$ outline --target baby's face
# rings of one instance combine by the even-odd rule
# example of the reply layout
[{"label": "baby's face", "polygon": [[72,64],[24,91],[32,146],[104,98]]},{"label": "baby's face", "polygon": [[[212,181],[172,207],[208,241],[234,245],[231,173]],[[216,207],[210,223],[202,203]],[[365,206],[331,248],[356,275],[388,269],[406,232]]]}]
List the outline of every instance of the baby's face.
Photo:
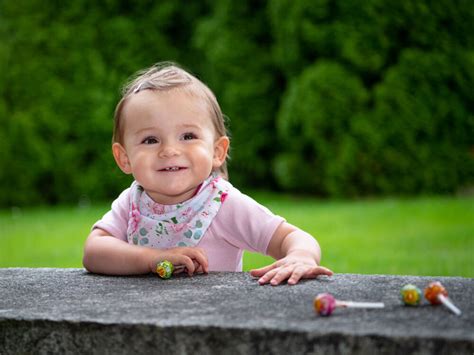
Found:
[{"label": "baby's face", "polygon": [[191,96],[186,92],[175,90],[164,92],[155,92],[151,90],[145,90],[132,96],[126,104],[123,110],[123,126],[124,130],[123,145],[114,144],[114,155],[119,165],[125,173],[132,173],[137,181],[154,201],[164,204],[176,204],[184,201],[192,197],[199,186],[210,174],[212,170],[220,166],[223,162],[220,158],[222,146],[222,139],[227,139],[227,145],[223,148],[227,151],[228,140],[226,136],[217,139],[207,106],[203,101]]}]

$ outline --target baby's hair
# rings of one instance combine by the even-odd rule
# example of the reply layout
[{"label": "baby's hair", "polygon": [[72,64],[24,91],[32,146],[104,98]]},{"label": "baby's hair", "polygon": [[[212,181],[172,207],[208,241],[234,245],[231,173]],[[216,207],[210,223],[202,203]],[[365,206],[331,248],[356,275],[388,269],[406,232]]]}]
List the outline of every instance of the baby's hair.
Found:
[{"label": "baby's hair", "polygon": [[[122,115],[123,109],[128,99],[134,95],[144,90],[162,91],[181,90],[192,96],[205,100],[209,109],[209,113],[218,137],[228,136],[225,123],[226,118],[223,114],[216,98],[212,91],[201,81],[191,74],[174,63],[170,62],[162,62],[156,64],[149,68],[138,72],[122,89],[122,97],[115,110],[114,121],[113,142],[115,142],[123,144],[123,120]],[[226,160],[219,169],[219,174],[227,180],[228,176]]]}]

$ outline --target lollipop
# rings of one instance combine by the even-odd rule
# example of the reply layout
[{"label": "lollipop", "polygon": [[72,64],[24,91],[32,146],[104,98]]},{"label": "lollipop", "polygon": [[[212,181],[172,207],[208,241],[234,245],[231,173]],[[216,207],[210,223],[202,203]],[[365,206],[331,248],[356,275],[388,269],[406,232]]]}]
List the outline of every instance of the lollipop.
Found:
[{"label": "lollipop", "polygon": [[420,304],[421,300],[421,290],[417,287],[416,286],[411,284],[407,284],[402,288],[400,292],[401,294],[401,298],[404,304],[408,306],[416,306]]},{"label": "lollipop", "polygon": [[426,299],[433,305],[437,305],[442,304],[455,314],[460,316],[461,311],[452,303],[448,297],[448,292],[440,282],[432,282],[425,288],[424,293]]},{"label": "lollipop", "polygon": [[336,307],[336,301],[334,297],[330,294],[328,293],[321,293],[323,294],[318,294],[314,300],[314,308],[317,313],[322,316],[330,316]]},{"label": "lollipop", "polygon": [[347,308],[345,307],[358,308],[383,308],[385,303],[369,302],[361,302],[343,301],[339,301],[334,298],[331,294],[327,293],[323,293],[317,295],[314,300],[314,308],[317,313],[322,316],[327,316],[331,315],[335,308],[340,307]]},{"label": "lollipop", "polygon": [[172,263],[166,260],[159,262],[156,267],[156,271],[157,275],[163,279],[168,279],[172,276],[174,269],[174,267]]}]

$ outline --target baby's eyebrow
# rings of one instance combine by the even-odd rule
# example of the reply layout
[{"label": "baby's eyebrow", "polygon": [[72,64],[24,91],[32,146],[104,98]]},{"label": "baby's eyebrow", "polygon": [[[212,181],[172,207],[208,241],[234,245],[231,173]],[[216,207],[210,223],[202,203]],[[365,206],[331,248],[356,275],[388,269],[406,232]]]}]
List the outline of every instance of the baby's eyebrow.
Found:
[{"label": "baby's eyebrow", "polygon": [[144,127],[146,128],[142,128],[136,131],[135,132],[136,135],[139,135],[143,133],[149,131],[151,131],[155,128],[153,127]]},{"label": "baby's eyebrow", "polygon": [[189,124],[185,124],[179,125],[183,128],[188,129],[194,128],[195,129],[201,129],[201,127],[200,126],[196,124],[191,123]]}]

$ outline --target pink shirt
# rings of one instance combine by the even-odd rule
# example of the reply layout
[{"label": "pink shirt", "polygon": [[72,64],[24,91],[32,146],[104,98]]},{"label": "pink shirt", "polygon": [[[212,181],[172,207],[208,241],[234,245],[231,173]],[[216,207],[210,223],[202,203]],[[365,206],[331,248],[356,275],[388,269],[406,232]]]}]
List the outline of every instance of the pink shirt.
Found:
[{"label": "pink shirt", "polygon": [[[278,226],[285,220],[281,217],[274,215],[269,210],[232,186],[227,197],[198,245],[205,250],[208,258],[210,271],[242,271],[242,262],[243,250],[266,254],[270,240]],[[95,223],[93,227],[102,229],[119,239],[127,242],[127,231],[129,215],[130,197],[130,188],[122,192],[120,196],[113,202],[111,210],[104,215],[102,219]]]}]

